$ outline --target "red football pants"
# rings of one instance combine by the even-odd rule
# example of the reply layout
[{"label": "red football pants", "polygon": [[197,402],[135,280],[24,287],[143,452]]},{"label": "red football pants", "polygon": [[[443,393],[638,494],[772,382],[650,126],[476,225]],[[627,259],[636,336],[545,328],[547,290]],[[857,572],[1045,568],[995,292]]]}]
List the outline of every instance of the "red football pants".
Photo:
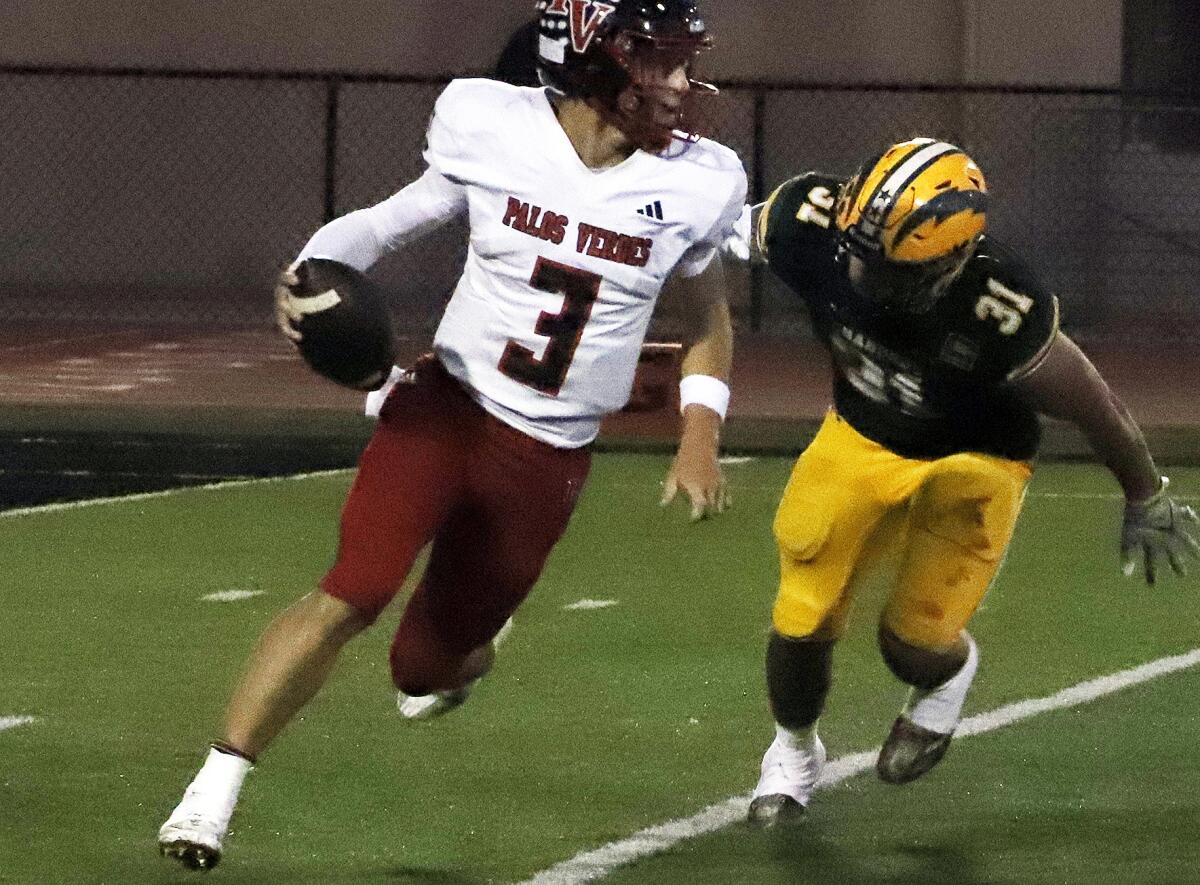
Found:
[{"label": "red football pants", "polygon": [[394,639],[390,658],[393,681],[409,695],[456,687],[466,655],[491,640],[532,589],[553,546],[564,532],[590,467],[589,449],[557,449],[505,424],[486,413],[434,358],[419,361],[408,381],[400,383],[390,392],[343,509],[337,560],[321,583],[322,589],[374,620],[395,596],[424,545],[433,541],[427,570],[404,611]]}]

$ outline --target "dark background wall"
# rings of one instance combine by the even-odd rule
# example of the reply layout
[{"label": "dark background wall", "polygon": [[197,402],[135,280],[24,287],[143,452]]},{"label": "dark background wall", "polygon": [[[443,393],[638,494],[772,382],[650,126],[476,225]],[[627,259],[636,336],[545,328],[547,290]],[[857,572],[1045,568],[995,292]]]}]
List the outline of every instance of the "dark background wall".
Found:
[{"label": "dark background wall", "polygon": [[[507,34],[529,16],[534,4],[526,1],[446,3],[429,0],[12,0],[0,2],[0,61],[11,63],[117,65],[199,68],[346,70],[415,74],[455,74],[484,68],[499,51]],[[1035,0],[708,0],[704,10],[720,41],[710,60],[715,76],[726,79],[1110,85],[1121,82],[1122,0],[1076,0],[1053,4]]]},{"label": "dark background wall", "polygon": [[[1115,91],[1124,80],[1146,85],[1170,83],[1172,66],[1186,68],[1186,47],[1176,39],[1192,5],[1169,0],[1041,2],[1037,0],[790,0],[710,0],[704,5],[718,44],[707,61],[708,75],[736,83],[941,85],[930,92],[728,88],[717,105],[715,134],[738,150],[764,189],[806,168],[848,173],[858,158],[890,141],[930,133],[962,143],[978,157],[997,193],[994,229],[1031,254],[1063,294],[1072,323],[1117,324],[1125,301],[1138,300],[1140,318],[1173,323],[1189,320],[1198,259],[1192,236],[1200,226],[1200,111],[1192,107],[1133,108]],[[0,216],[0,311],[24,317],[49,312],[226,321],[239,315],[325,218],[333,178],[332,210],[338,214],[383,198],[418,174],[425,121],[441,84],[344,83],[332,111],[328,81],[0,75],[0,113],[22,125],[9,129],[0,162],[7,208]],[[532,13],[532,2],[448,4],[423,0],[75,0],[0,0],[0,64],[111,68],[368,73],[442,78],[488,71],[510,32]],[[423,324],[431,323],[458,269],[454,236],[433,239],[397,259],[392,275]],[[979,84],[1113,90],[1109,95],[1038,95],[963,91]],[[326,123],[333,117],[337,130],[332,161]]]}]

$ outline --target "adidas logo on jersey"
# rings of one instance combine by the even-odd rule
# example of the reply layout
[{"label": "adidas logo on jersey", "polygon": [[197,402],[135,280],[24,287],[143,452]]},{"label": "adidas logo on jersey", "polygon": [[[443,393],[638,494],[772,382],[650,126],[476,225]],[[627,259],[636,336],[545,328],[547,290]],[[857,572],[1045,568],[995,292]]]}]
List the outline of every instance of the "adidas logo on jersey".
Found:
[{"label": "adidas logo on jersey", "polygon": [[654,203],[648,205],[641,209],[637,210],[637,214],[642,215],[660,220],[664,220],[662,205],[657,199]]}]

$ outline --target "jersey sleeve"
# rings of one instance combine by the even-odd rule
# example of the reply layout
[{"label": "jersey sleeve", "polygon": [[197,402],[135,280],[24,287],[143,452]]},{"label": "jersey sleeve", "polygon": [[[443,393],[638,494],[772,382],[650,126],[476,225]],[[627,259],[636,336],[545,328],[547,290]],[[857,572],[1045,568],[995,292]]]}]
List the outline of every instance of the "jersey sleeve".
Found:
[{"label": "jersey sleeve", "polygon": [[1039,366],[1048,354],[1059,330],[1060,319],[1058,298],[1048,294],[1044,299],[1038,301],[1025,326],[1025,331],[1015,342],[1006,364],[1005,382],[1015,381],[1027,375]]},{"label": "jersey sleeve", "polygon": [[302,249],[297,262],[310,258],[332,259],[365,271],[385,254],[466,213],[468,206],[466,186],[461,176],[465,162],[458,147],[462,137],[455,130],[453,120],[462,115],[461,88],[452,82],[437,101],[429,126],[424,157],[428,167],[418,179],[379,204],[349,213],[323,226]]},{"label": "jersey sleeve", "polygon": [[470,112],[468,107],[471,103],[468,85],[462,81],[452,81],[438,98],[427,129],[426,146],[423,156],[429,168],[447,179],[461,183],[465,180],[468,163],[467,150],[470,142],[463,129]]},{"label": "jersey sleeve", "polygon": [[374,206],[352,212],[325,225],[306,244],[297,259],[321,258],[337,260],[364,272],[384,255],[465,213],[467,208],[466,189],[429,168],[421,177],[394,195]]},{"label": "jersey sleeve", "polygon": [[813,273],[814,265],[828,250],[833,231],[833,209],[840,181],[830,176],[809,172],[786,181],[775,189],[759,213],[754,233],[757,249],[775,274],[798,293],[803,294],[820,283]]},{"label": "jersey sleeve", "polygon": [[676,274],[686,278],[697,276],[705,270],[729,240],[735,236],[735,227],[744,210],[748,187],[746,175],[741,163],[737,160],[736,169],[729,169],[727,173],[728,185],[728,196],[714,223],[704,236],[689,248],[676,266]]},{"label": "jersey sleeve", "polygon": [[750,262],[754,260],[755,254],[752,248],[753,244],[753,224],[755,216],[755,211],[760,207],[747,204],[743,208],[730,233],[721,245],[721,255],[743,262]]},{"label": "jersey sleeve", "polygon": [[1027,267],[1012,258],[997,263],[983,279],[976,294],[970,319],[975,328],[974,339],[980,344],[980,356],[977,374],[980,380],[996,383],[1016,381],[1035,369],[1045,359],[1059,330],[1059,305],[1057,299]]},{"label": "jersey sleeve", "polygon": [[801,182],[803,176],[798,176],[781,184],[771,193],[760,212],[754,232],[755,240],[760,252],[770,263],[773,256],[779,256],[786,250],[779,245],[788,235],[791,226],[790,221],[803,194]]}]

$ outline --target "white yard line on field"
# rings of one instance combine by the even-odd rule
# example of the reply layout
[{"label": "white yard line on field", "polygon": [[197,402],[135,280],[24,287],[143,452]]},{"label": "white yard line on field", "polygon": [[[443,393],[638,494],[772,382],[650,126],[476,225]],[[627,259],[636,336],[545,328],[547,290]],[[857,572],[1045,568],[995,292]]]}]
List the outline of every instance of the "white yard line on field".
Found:
[{"label": "white yard line on field", "polygon": [[618,604],[618,600],[611,599],[603,600],[585,598],[573,603],[563,606],[564,610],[570,611],[593,610],[605,608],[614,606]]},{"label": "white yard line on field", "polygon": [[[603,878],[619,867],[665,851],[681,842],[719,830],[744,819],[751,794],[744,794],[712,805],[689,817],[676,819],[644,829],[626,838],[580,854],[538,873],[521,885],[578,885]],[[1002,728],[1044,713],[1085,704],[1126,688],[1200,665],[1200,648],[1180,655],[1166,657],[1129,669],[1083,682],[1046,697],[1020,701],[968,718],[961,723],[956,734],[957,740]],[[878,748],[841,757],[826,766],[816,789],[827,789],[871,768],[879,752]]]},{"label": "white yard line on field", "polygon": [[265,595],[265,591],[257,590],[244,590],[232,589],[230,590],[220,591],[207,594],[199,598],[200,601],[231,602],[238,601],[262,595]]},{"label": "white yard line on field", "polygon": [[208,491],[327,477],[350,472],[346,469],[340,469],[283,476],[226,481],[201,485],[185,486],[159,491],[121,496],[107,497],[13,509],[0,512],[0,519],[80,509],[101,505],[118,504],[163,498],[197,490]]},{"label": "white yard line on field", "polygon": [[16,728],[25,725],[34,723],[38,721],[38,717],[26,715],[22,716],[0,716],[0,732]]}]

